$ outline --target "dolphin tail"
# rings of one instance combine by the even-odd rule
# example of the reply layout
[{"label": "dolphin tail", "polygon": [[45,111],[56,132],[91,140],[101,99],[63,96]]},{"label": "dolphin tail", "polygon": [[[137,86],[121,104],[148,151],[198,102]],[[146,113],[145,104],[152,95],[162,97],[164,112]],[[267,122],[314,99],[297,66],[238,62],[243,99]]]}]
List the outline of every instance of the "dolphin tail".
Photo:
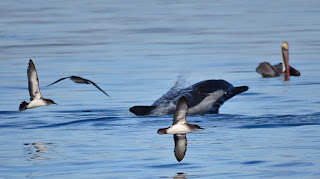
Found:
[{"label": "dolphin tail", "polygon": [[21,111],[22,111],[26,110],[26,106],[30,103],[28,103],[25,101],[24,101],[20,104],[19,109]]},{"label": "dolphin tail", "polygon": [[130,112],[134,113],[136,115],[148,115],[150,114],[152,110],[156,108],[156,106],[134,106],[130,108]]}]

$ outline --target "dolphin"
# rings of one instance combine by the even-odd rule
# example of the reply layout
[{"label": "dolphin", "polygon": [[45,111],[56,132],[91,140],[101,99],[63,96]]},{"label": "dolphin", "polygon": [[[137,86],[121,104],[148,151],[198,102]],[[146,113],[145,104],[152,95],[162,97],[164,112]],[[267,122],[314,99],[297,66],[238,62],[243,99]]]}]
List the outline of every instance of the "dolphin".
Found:
[{"label": "dolphin", "polygon": [[221,105],[226,101],[234,96],[238,94],[246,91],[249,89],[248,86],[243,86],[235,87],[231,84],[224,80],[216,80],[212,79],[199,82],[188,87],[183,89],[177,89],[174,87],[172,88],[165,94],[157,100],[150,106],[134,106],[130,108],[130,112],[134,113],[136,115],[163,115],[174,114],[178,100],[183,96],[187,99],[189,108],[188,114],[197,114],[218,113]]}]

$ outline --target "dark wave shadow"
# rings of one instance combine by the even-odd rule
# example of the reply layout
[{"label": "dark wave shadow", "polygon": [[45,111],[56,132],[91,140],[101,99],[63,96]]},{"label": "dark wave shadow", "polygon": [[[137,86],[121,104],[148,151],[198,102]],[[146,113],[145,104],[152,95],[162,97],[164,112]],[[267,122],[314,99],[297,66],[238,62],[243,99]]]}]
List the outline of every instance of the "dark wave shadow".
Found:
[{"label": "dark wave shadow", "polygon": [[249,161],[243,162],[240,164],[249,165],[254,165],[264,163],[267,161],[253,160],[255,161]]},{"label": "dark wave shadow", "polygon": [[[245,129],[262,128],[271,128],[292,127],[304,126],[313,125],[320,125],[320,113],[312,113],[314,114],[304,115],[269,115],[257,117],[249,117],[245,120],[247,120],[249,124],[245,124],[240,126],[234,127],[235,128]],[[254,122],[254,124],[251,123]]]},{"label": "dark wave shadow", "polygon": [[151,168],[170,168],[180,166],[187,166],[192,164],[190,163],[175,163],[171,164],[167,164],[157,165],[148,166]]},{"label": "dark wave shadow", "polygon": [[0,111],[0,115],[5,114],[16,114],[21,112],[17,109],[18,110],[12,111]]},{"label": "dark wave shadow", "polygon": [[121,119],[118,117],[102,117],[100,118],[95,118],[79,120],[72,121],[68,122],[52,124],[48,125],[41,126],[30,128],[24,128],[27,129],[31,129],[46,128],[50,128],[66,126],[75,124],[84,123],[100,121],[115,121]]},{"label": "dark wave shadow", "polygon": [[314,166],[315,164],[311,162],[305,162],[301,161],[303,162],[289,162],[277,164],[271,165],[273,167],[288,167],[303,166]]},{"label": "dark wave shadow", "polygon": [[57,113],[90,113],[94,112],[101,113],[116,112],[118,112],[114,110],[110,110],[94,109],[83,109],[79,110],[72,110],[56,111],[50,111],[48,112]]},{"label": "dark wave shadow", "polygon": [[235,128],[244,128],[248,129],[253,128],[273,128],[290,127],[304,126],[309,125],[320,125],[320,123],[295,123],[291,124],[289,123],[283,124],[279,124],[276,123],[272,124],[260,124],[250,125],[246,125],[238,127]]}]

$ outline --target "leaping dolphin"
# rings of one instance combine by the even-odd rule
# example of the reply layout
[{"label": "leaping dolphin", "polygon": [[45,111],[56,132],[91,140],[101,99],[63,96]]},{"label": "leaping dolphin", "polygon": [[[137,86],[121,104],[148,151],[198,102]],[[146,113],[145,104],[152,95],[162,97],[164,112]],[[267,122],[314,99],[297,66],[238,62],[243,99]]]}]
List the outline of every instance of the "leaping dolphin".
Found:
[{"label": "leaping dolphin", "polygon": [[243,86],[235,87],[226,81],[224,80],[206,80],[197,83],[186,88],[177,90],[175,87],[171,88],[167,93],[157,100],[150,106],[134,106],[130,108],[130,112],[134,113],[136,115],[161,115],[174,114],[178,100],[183,96],[187,99],[189,108],[188,114],[199,114],[214,113],[218,113],[220,106],[226,101],[236,95],[240,93],[244,92],[248,90],[248,86]]}]

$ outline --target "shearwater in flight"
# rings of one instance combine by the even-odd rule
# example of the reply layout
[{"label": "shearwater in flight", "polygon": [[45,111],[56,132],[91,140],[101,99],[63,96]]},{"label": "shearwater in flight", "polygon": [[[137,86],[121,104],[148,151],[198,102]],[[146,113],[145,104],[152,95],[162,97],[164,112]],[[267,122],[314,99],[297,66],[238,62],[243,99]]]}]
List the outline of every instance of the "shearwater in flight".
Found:
[{"label": "shearwater in flight", "polygon": [[47,87],[52,85],[65,79],[70,78],[73,82],[77,83],[86,84],[91,84],[93,85],[102,92],[109,97],[110,97],[105,91],[100,88],[100,87],[90,80],[82,78],[83,77],[75,76],[68,76],[70,77],[65,77],[61,78],[54,82],[48,85]]},{"label": "shearwater in flight", "polygon": [[27,72],[28,78],[28,86],[30,98],[30,102],[28,103],[25,101],[24,101],[20,104],[19,109],[20,111],[24,111],[24,110],[33,108],[41,106],[46,106],[52,104],[58,104],[53,101],[54,100],[43,98],[40,92],[39,83],[35,66],[32,60],[30,58]]},{"label": "shearwater in flight", "polygon": [[199,126],[194,124],[188,124],[186,121],[186,116],[188,111],[188,107],[187,100],[183,95],[179,100],[177,104],[176,110],[174,114],[172,127],[164,128],[158,129],[157,133],[160,134],[173,134],[175,144],[174,151],[176,159],[180,162],[184,157],[186,152],[187,146],[187,142],[186,133],[189,133],[194,131],[198,129],[204,129]]}]

